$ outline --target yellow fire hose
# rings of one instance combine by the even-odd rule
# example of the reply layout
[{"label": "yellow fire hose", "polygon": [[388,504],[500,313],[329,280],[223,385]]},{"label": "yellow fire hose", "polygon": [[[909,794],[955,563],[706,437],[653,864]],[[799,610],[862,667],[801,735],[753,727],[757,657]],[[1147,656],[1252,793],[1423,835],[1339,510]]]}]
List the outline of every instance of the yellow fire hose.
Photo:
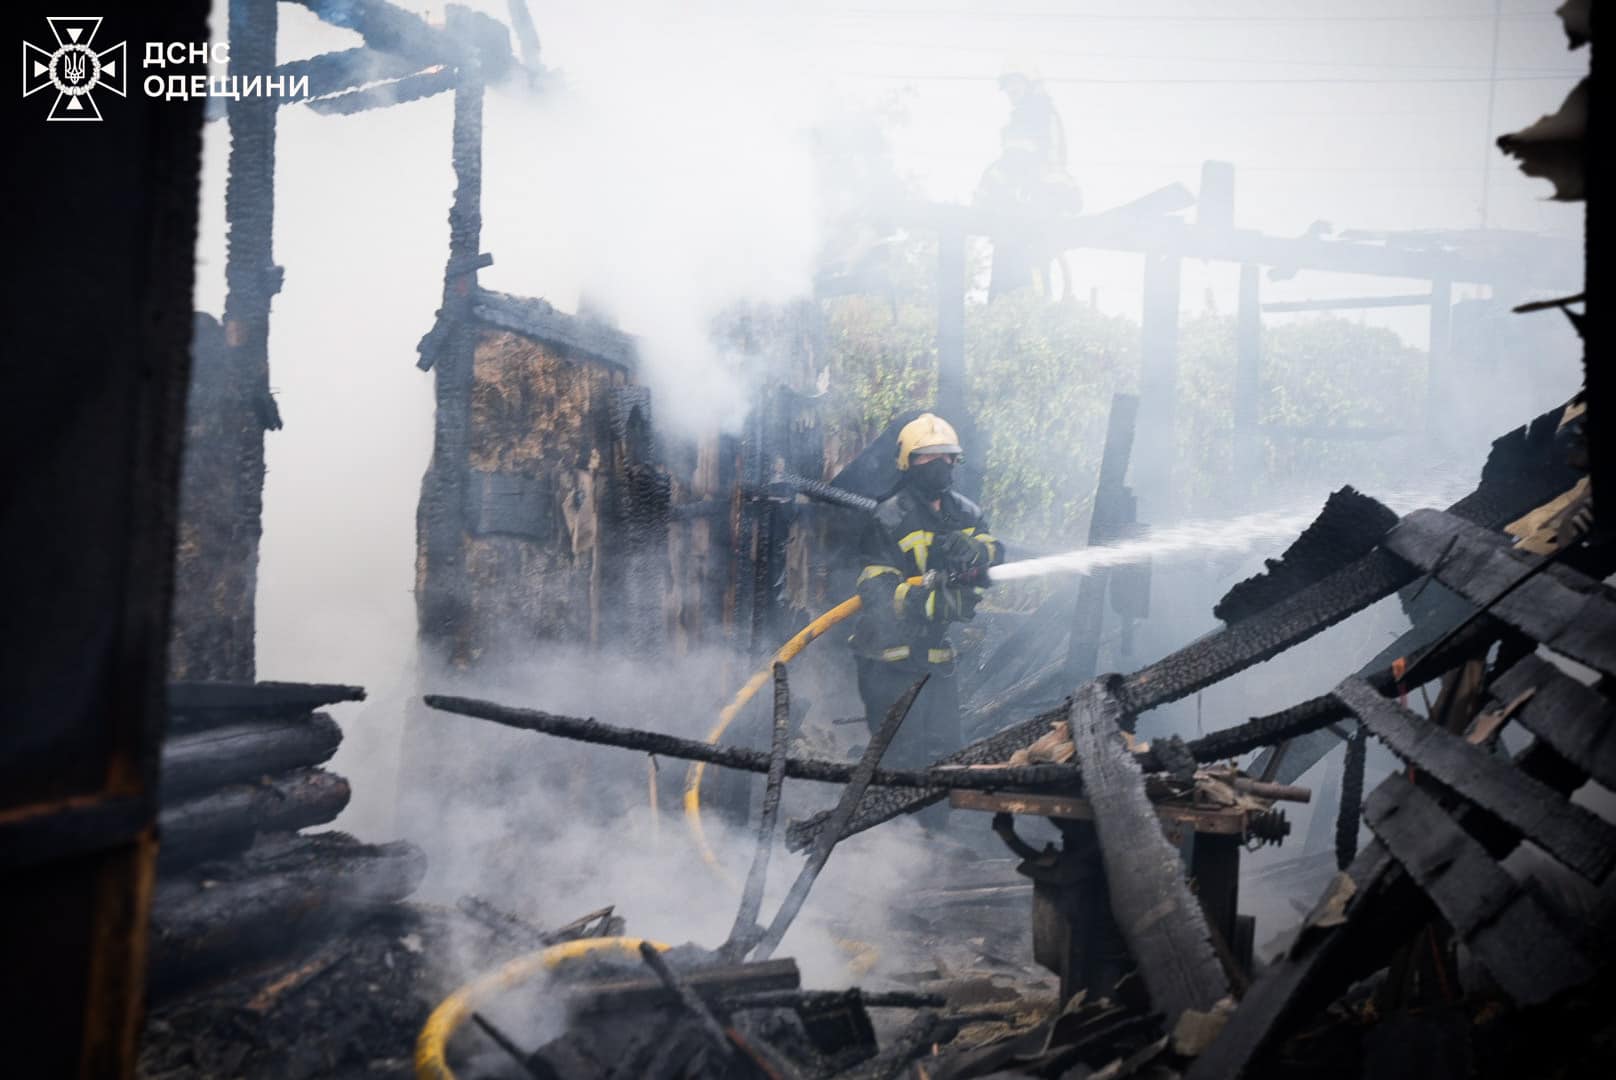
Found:
[{"label": "yellow fire hose", "polygon": [[[424,1024],[417,1041],[415,1056],[415,1075],[418,1080],[455,1080],[455,1072],[448,1066],[446,1052],[450,1037],[480,1007],[498,992],[509,989],[542,971],[551,970],[572,959],[598,952],[614,952],[633,959],[640,959],[638,949],[643,939],[630,937],[577,939],[521,956],[457,989],[437,1006]],[[652,940],[651,945],[659,951],[667,951],[668,945]]]},{"label": "yellow fire hose", "polygon": [[[856,613],[861,607],[861,600],[856,594],[820,615],[790,639],[771,657],[770,662],[754,674],[721,712],[717,723],[708,734],[706,741],[715,746],[737,715],[770,680],[774,663],[789,663],[810,643],[835,625]],[[734,881],[716,856],[705,836],[701,818],[700,788],[707,763],[695,762],[687,769],[683,795],[684,814],[687,825],[703,861],[723,880],[733,885]],[[921,586],[924,578],[913,577],[906,580],[910,586]]]},{"label": "yellow fire hose", "polygon": [[[438,1005],[424,1025],[417,1042],[415,1065],[416,1080],[456,1080],[445,1058],[449,1037],[492,995],[527,980],[540,971],[552,969],[567,960],[596,951],[609,950],[637,958],[640,939],[621,937],[580,939],[524,955],[463,986]],[[861,609],[861,600],[856,594],[817,617],[790,639],[772,656],[769,663],[751,676],[719,716],[706,741],[715,746],[739,713],[771,679],[774,663],[789,663],[811,642]],[[706,839],[701,819],[700,788],[707,763],[695,761],[686,773],[683,796],[684,814],[693,839],[704,862],[726,882],[735,884]],[[921,576],[906,579],[912,587],[923,584]],[[651,942],[656,949],[667,950],[666,944]],[[651,778],[654,811],[655,774]]]}]

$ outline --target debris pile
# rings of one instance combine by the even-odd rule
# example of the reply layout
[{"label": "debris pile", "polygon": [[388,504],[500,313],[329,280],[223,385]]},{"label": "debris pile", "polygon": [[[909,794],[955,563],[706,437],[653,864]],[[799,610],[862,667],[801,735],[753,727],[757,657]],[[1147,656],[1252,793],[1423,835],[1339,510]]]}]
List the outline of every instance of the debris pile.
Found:
[{"label": "debris pile", "polygon": [[[1561,538],[1547,555],[1517,549],[1503,529],[1576,487],[1558,408],[1497,441],[1477,489],[1447,510],[1341,515],[1340,505],[1365,498],[1345,490],[1287,554],[1220,604],[1226,626],[1131,675],[1105,675],[1084,684],[1058,708],[1018,723],[922,770],[881,770],[878,758],[905,710],[901,700],[856,766],[787,757],[783,738],[768,755],[464,699],[428,697],[428,704],[518,727],[769,773],[771,791],[788,775],[844,785],[834,807],[788,828],[788,846],[811,852],[781,915],[788,919],[839,839],[947,798],[958,808],[986,810],[1034,884],[1033,935],[1036,958],[1061,976],[1062,1010],[1037,1027],[970,1043],[944,1014],[926,1010],[851,1075],[900,1075],[923,1055],[924,1076],[1185,1075],[1371,1075],[1393,1037],[1434,1046],[1457,1037],[1482,1075],[1493,1075],[1478,1048],[1509,1046],[1554,1020],[1547,1003],[1588,1001],[1609,978],[1603,950],[1616,923],[1610,899],[1616,828],[1567,797],[1590,780],[1616,788],[1601,736],[1616,706],[1578,670],[1616,677],[1616,594],[1601,581],[1616,568],[1616,548],[1593,533]],[[1284,837],[1271,802],[1307,793],[1274,778],[1292,743],[1319,733],[1346,740],[1361,777],[1363,740],[1372,735],[1409,764],[1358,802],[1349,775],[1338,830],[1343,867],[1283,957],[1257,971],[1233,896],[1239,842]],[[1135,738],[1134,718],[1259,663],[1401,589],[1413,626],[1390,650],[1326,694],[1185,743]],[[701,1009],[675,986],[707,959],[685,952],[667,958],[664,987],[683,1010],[688,1053],[661,1075],[726,1075],[687,1071],[735,1056],[735,1075],[827,1075],[780,1036],[734,1026],[736,1013]],[[1571,912],[1499,864],[1523,842],[1541,850],[1599,900],[1586,912]],[[742,925],[715,957],[768,959],[780,933]],[[1015,835],[1014,814],[1043,815],[1059,825],[1064,844],[1038,852]],[[1514,723],[1534,738],[1513,760],[1496,748],[1501,730]],[[1442,688],[1425,716],[1408,707],[1408,693],[1437,680]],[[1224,763],[1266,747],[1257,776]],[[1187,875],[1176,819],[1196,835]],[[1359,812],[1376,840],[1356,852]],[[1369,1000],[1354,985],[1368,976],[1380,986]],[[786,688],[776,668],[777,713]]]},{"label": "debris pile", "polygon": [[423,854],[409,843],[369,845],[337,832],[300,836],[299,830],[332,821],[349,802],[348,781],[320,767],[338,749],[342,731],[319,706],[364,698],[357,687],[272,683],[181,683],[170,688],[170,729],[163,748],[160,857],[151,928],[151,992],[158,1001],[221,975],[233,976],[258,964],[286,958],[293,949],[308,950],[412,892],[425,870]]}]

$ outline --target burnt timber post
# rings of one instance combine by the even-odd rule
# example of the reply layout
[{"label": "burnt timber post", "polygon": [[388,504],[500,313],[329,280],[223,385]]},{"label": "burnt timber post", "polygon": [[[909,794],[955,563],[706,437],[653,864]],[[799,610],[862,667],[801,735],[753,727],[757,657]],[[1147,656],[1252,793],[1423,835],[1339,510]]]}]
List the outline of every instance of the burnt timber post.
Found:
[{"label": "burnt timber post", "polygon": [[1261,386],[1261,341],[1260,266],[1245,262],[1240,268],[1236,336],[1236,371],[1234,393],[1234,464],[1237,477],[1254,478],[1261,466],[1263,445],[1259,425]]},{"label": "burnt timber post", "polygon": [[[227,114],[230,142],[225,198],[227,223],[226,296],[224,308],[225,361],[230,368],[240,372],[262,430],[279,430],[281,421],[269,387],[268,336],[271,299],[280,289],[282,272],[273,262],[274,171],[277,101],[270,96],[229,98]],[[229,657],[229,670],[210,672],[211,677],[251,681],[255,674],[254,636],[256,576],[262,521],[262,488],[265,466],[263,437],[246,437],[240,448],[238,501],[235,511],[237,536],[245,543],[241,609],[225,630],[232,639],[220,652]],[[232,70],[253,75],[274,73],[278,18],[276,0],[231,0],[228,12],[228,38],[232,51]]]},{"label": "burnt timber post", "polygon": [[474,353],[477,334],[469,312],[477,284],[481,220],[480,199],[483,87],[474,59],[464,55],[454,93],[452,162],[457,182],[449,215],[450,241],[438,327],[428,336],[440,335],[438,343],[424,343],[420,366],[435,368],[436,400],[433,456],[424,480],[417,526],[422,568],[418,589],[418,623],[422,641],[447,646],[468,615],[468,586],[464,568]]},{"label": "burnt timber post", "polygon": [[[1135,395],[1115,394],[1112,400],[1098,482],[1087,541],[1089,546],[1110,544],[1125,537],[1127,528],[1135,521],[1135,498],[1124,483],[1132,445],[1139,402]],[[1111,578],[1110,570],[1100,569],[1080,577],[1068,654],[1068,679],[1075,684],[1086,682],[1097,674],[1099,644],[1102,630],[1105,597]]]},{"label": "burnt timber post", "polygon": [[1172,482],[1175,441],[1174,437],[1181,260],[1177,254],[1152,252],[1145,255],[1140,353],[1138,434],[1134,460],[1135,488],[1142,500],[1144,519],[1160,525],[1175,516]]}]

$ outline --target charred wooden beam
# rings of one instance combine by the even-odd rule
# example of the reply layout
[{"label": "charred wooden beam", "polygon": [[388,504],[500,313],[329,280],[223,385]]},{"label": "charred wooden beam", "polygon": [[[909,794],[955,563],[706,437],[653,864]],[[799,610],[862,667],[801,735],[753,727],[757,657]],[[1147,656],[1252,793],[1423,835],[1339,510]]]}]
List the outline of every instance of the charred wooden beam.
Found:
[{"label": "charred wooden beam", "polygon": [[[769,990],[723,998],[721,1005],[725,1010],[740,1011],[749,1009],[796,1008],[808,1010],[822,1009],[850,999],[868,1008],[897,1008],[904,1009],[941,1008],[948,1003],[944,994],[913,991],[866,991],[855,987],[847,990]],[[770,961],[767,963],[782,963],[790,961]]]},{"label": "charred wooden beam", "polygon": [[346,779],[320,769],[299,769],[255,783],[231,785],[188,800],[166,805],[159,816],[160,863],[164,871],[247,848],[259,832],[291,832],[333,820],[348,803],[351,792]]},{"label": "charred wooden beam", "polygon": [[1432,575],[1436,580],[1542,644],[1606,674],[1616,674],[1616,595],[1594,579],[1562,565],[1536,567],[1533,559],[1511,549],[1509,538],[1437,510],[1421,510],[1408,515],[1387,535],[1386,549]]},{"label": "charred wooden beam", "polygon": [[474,1011],[470,1017],[478,1027],[529,1076],[537,1080],[547,1080],[553,1073],[543,1070],[532,1062],[530,1053],[523,1050],[507,1035],[480,1013]]},{"label": "charred wooden beam", "polygon": [[1230,990],[1215,951],[1204,912],[1185,882],[1179,852],[1165,839],[1157,813],[1144,791],[1143,774],[1121,739],[1122,706],[1103,684],[1092,681],[1077,692],[1070,711],[1071,731],[1099,839],[1113,914],[1134,958],[1154,1005],[1172,1022],[1185,1010],[1207,1011]]},{"label": "charred wooden beam", "polygon": [[1393,751],[1439,783],[1533,841],[1557,859],[1597,884],[1616,864],[1616,829],[1490,752],[1436,726],[1388,700],[1361,679],[1348,678],[1334,692]]},{"label": "charred wooden beam", "polygon": [[[782,959],[740,964],[726,964],[683,971],[680,978],[704,1000],[715,1002],[737,999],[751,1000],[754,996],[797,993],[800,986],[800,973],[794,959]],[[568,998],[568,1008],[574,1012],[589,1013],[663,1006],[674,1000],[662,979],[641,977],[593,981],[577,985]]]},{"label": "charred wooden beam", "polygon": [[166,689],[171,732],[256,717],[281,717],[307,714],[329,704],[365,700],[365,691],[362,687],[331,684],[309,684],[281,682],[234,683],[220,682],[171,682]]},{"label": "charred wooden beam", "polygon": [[1560,930],[1528,889],[1502,869],[1479,844],[1428,795],[1400,774],[1389,776],[1364,803],[1364,817],[1370,828],[1435,905],[1448,924],[1511,997],[1523,1005],[1540,1004],[1594,976],[1594,966]]},{"label": "charred wooden beam", "polygon": [[1236,623],[1269,607],[1301,588],[1359,560],[1373,550],[1398,519],[1395,513],[1378,501],[1347,486],[1331,494],[1315,520],[1288,546],[1279,559],[1266,559],[1264,572],[1235,584],[1213,608],[1213,615],[1227,623]]},{"label": "charred wooden beam", "polygon": [[1506,708],[1523,694],[1531,694],[1510,716],[1578,769],[1607,788],[1616,789],[1616,733],[1612,723],[1616,709],[1608,698],[1560,671],[1553,664],[1536,655],[1528,655],[1493,682],[1489,690],[1498,708]]},{"label": "charred wooden beam", "polygon": [[1296,301],[1274,301],[1262,303],[1263,312],[1287,312],[1357,310],[1373,308],[1408,306],[1425,306],[1432,303],[1432,296],[1428,293],[1394,295],[1350,297]]},{"label": "charred wooden beam", "polygon": [[[755,773],[768,773],[771,755],[743,748],[719,745],[648,731],[619,727],[590,719],[570,717],[453,696],[426,695],[423,702],[435,709],[577,741],[641,751],[658,756],[696,761]],[[876,769],[872,775],[871,786],[935,790],[931,802],[943,798],[951,788],[993,789],[1016,786],[1064,785],[1074,783],[1081,777],[1074,766],[1054,764],[966,769],[941,765],[923,770]],[[823,759],[788,757],[785,763],[786,777],[838,784],[850,783],[857,771],[857,765]],[[1064,708],[1028,722],[1047,729],[1050,722],[1064,715]]]},{"label": "charred wooden beam", "polygon": [[883,755],[893,740],[929,677],[924,675],[892,705],[880,728],[873,736],[825,826],[821,831],[811,853],[756,947],[755,954],[759,960],[767,960],[779,945],[805,900],[810,889],[838,843],[847,832],[847,827],[868,787]]},{"label": "charred wooden beam", "polygon": [[721,952],[734,958],[744,955],[757,926],[774,838],[789,746],[790,698],[785,664],[776,662],[773,666],[774,703],[770,757],[753,861],[749,870],[733,927]]},{"label": "charred wooden beam", "polygon": [[[1124,538],[1126,530],[1136,522],[1136,499],[1124,483],[1132,448],[1139,401],[1136,395],[1116,394],[1112,397],[1107,424],[1107,429],[1087,541],[1089,546],[1110,544]],[[1109,569],[1100,569],[1082,577],[1077,584],[1076,603],[1070,635],[1066,667],[1067,685],[1077,685],[1097,675],[1098,652],[1104,620],[1104,602],[1111,575]]]},{"label": "charred wooden beam", "polygon": [[1334,834],[1335,854],[1338,869],[1345,871],[1357,857],[1367,751],[1367,731],[1359,725],[1356,732],[1347,740],[1341,776],[1340,795]]},{"label": "charred wooden beam", "polygon": [[708,1039],[712,1051],[725,1061],[732,1059],[737,1049],[731,1044],[723,1026],[707,1005],[686,980],[672,970],[655,946],[643,940],[639,946],[639,952],[646,965],[651,968],[660,982],[675,998],[686,1012],[698,1023]]},{"label": "charred wooden beam", "polygon": [[319,713],[307,718],[238,723],[171,738],[164,743],[162,755],[161,793],[166,806],[202,791],[227,786],[294,769],[319,765],[332,757],[342,739],[340,727],[327,714]]},{"label": "charred wooden beam", "polygon": [[792,494],[800,494],[810,499],[867,514],[873,514],[878,506],[878,500],[849,491],[829,483],[785,472],[776,482]]},{"label": "charred wooden beam", "polygon": [[1228,760],[1280,741],[1325,728],[1349,716],[1349,710],[1330,695],[1321,695],[1267,716],[1254,718],[1244,723],[1211,733],[1186,743],[1187,748],[1199,763]]},{"label": "charred wooden beam", "polygon": [[1377,549],[1298,591],[1290,593],[1255,614],[1225,627],[1126,677],[1117,695],[1126,712],[1138,713],[1180,699],[1295,646],[1395,592],[1418,574],[1400,559]]},{"label": "charred wooden beam", "polygon": [[[1537,273],[1540,264],[1515,258],[1485,257],[1450,249],[1354,239],[1268,236],[1253,231],[1204,228],[1175,217],[1157,216],[1181,207],[1172,187],[1145,197],[1168,209],[1124,207],[1098,214],[1052,215],[1029,209],[988,210],[980,207],[929,203],[903,208],[897,219],[907,226],[930,229],[948,229],[960,234],[992,236],[1035,234],[1057,249],[1087,248],[1142,253],[1170,252],[1183,258],[1224,260],[1265,266],[1413,279],[1486,282],[1514,281],[1522,271]],[[1557,276],[1538,282],[1545,288],[1561,288]]]}]

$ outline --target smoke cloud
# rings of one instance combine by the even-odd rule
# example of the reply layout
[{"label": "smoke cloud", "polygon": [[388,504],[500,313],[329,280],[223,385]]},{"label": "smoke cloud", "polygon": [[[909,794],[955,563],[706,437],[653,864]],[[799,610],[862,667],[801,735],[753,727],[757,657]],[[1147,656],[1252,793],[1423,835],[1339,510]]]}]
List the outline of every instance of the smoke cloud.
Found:
[{"label": "smoke cloud", "polygon": [[[1251,78],[1409,78],[1428,67],[1474,75],[1478,25],[1409,24],[1391,50],[1379,25],[1185,27],[1156,20],[1078,22],[937,15],[930,5],[877,18],[822,8],[761,12],[731,4],[659,4],[533,5],[547,63],[560,79],[540,96],[497,86],[486,96],[482,248],[495,256],[485,286],[604,314],[638,337],[659,428],[676,433],[737,425],[749,403],[748,371],[711,337],[712,319],[739,300],[783,301],[809,293],[824,231],[811,132],[848,97],[900,94],[908,121],[892,132],[898,167],[928,197],[965,202],[994,154],[1007,107],[993,80],[1006,57],[1033,53],[1069,126],[1073,168],[1094,210],[1117,205],[1174,181],[1194,187],[1202,159],[1232,159],[1240,170],[1237,225],[1292,236],[1318,224],[1383,229],[1472,229],[1487,139],[1551,109],[1569,82],[1501,82],[1495,128],[1483,131],[1481,80],[1443,82],[1438,89],[1251,86]],[[432,440],[432,378],[415,369],[415,347],[440,301],[451,191],[449,98],[444,96],[342,118],[288,106],[278,118],[275,257],[287,270],[270,329],[272,385],[287,427],[270,435],[258,612],[260,678],[364,684],[371,701],[335,710],[347,738],[332,767],[354,780],[354,802],[339,824],[369,839],[408,835],[429,848],[435,900],[473,892],[547,924],[614,902],[634,933],[714,945],[730,927],[736,893],[692,859],[675,804],[683,767],[662,762],[660,813],[653,815],[646,759],[413,710],[425,687],[700,736],[746,670],[731,656],[684,657],[676,668],[557,652],[488,670],[470,683],[415,667],[415,507]],[[1382,493],[1352,470],[1323,465],[1262,505],[1214,491],[1207,502],[1298,515],[1298,529],[1331,489],[1350,481],[1399,509],[1444,505],[1472,485],[1488,439],[1568,395],[1577,383],[1575,336],[1563,326],[1525,340],[1534,364],[1462,372],[1457,443],[1434,447],[1415,434],[1388,447],[1412,493]],[[903,821],[851,841],[831,862],[785,946],[817,986],[850,981],[846,938],[881,941],[932,854]],[[1143,719],[1142,734],[1212,730],[1326,690],[1407,626],[1394,601],[1374,607],[1278,659]],[[1234,550],[1160,567],[1132,667],[1213,628],[1211,603],[1289,539],[1255,535]],[[197,306],[222,312],[227,131],[216,121],[206,131]],[[1537,186],[1494,166],[1490,226],[1575,232],[1580,210],[1541,202]],[[1077,293],[1108,312],[1138,318],[1141,281],[1136,257],[1094,252],[1075,257]],[[1411,291],[1418,283],[1308,274],[1263,282],[1264,301]],[[360,44],[296,5],[282,5],[279,50],[284,61]],[[1237,269],[1187,260],[1183,303],[1232,310]],[[1546,19],[1511,43],[1505,71],[1566,64],[1556,28]],[[1354,314],[1423,348],[1429,332],[1423,307]],[[706,827],[735,878],[744,873],[753,839],[710,815]],[[852,709],[847,684],[816,689],[815,731]],[[1295,856],[1317,808],[1297,811],[1293,842],[1248,864]],[[776,851],[767,914],[801,860]],[[788,813],[822,808],[823,790],[791,783]],[[400,766],[405,715],[422,755]],[[884,951],[877,975],[915,962]],[[1328,64],[1361,53],[1389,66]],[[504,3],[475,5],[503,20]]]}]

